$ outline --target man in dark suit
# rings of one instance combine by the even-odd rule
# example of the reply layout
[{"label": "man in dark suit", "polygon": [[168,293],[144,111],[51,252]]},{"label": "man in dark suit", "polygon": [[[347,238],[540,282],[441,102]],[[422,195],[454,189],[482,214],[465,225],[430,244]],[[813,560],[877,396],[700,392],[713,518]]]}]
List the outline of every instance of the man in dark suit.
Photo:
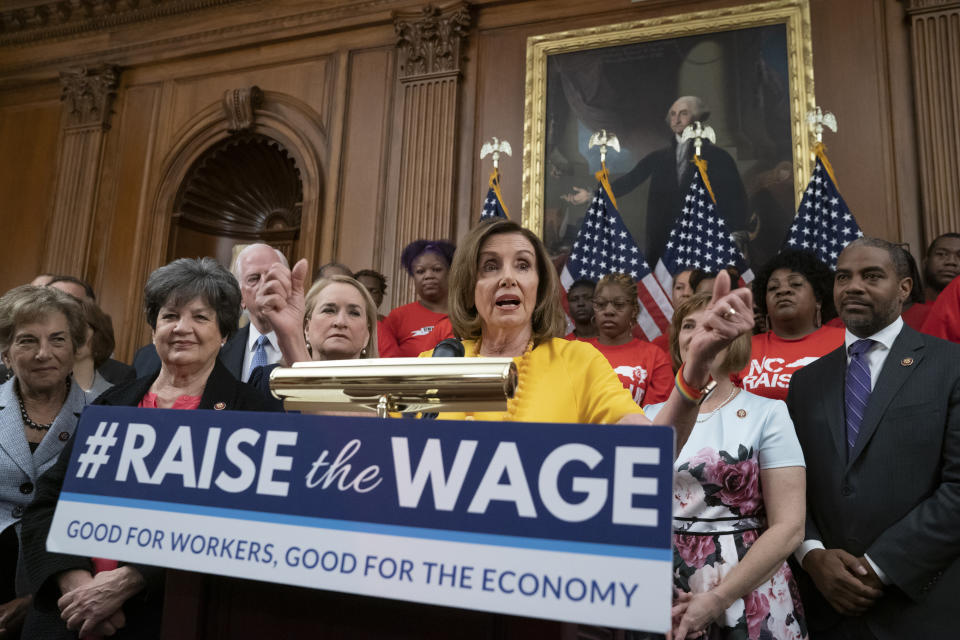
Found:
[{"label": "man in dark suit", "polygon": [[[681,136],[685,128],[697,121],[705,122],[710,116],[706,103],[698,96],[681,96],[673,103],[667,113],[666,122],[672,133],[670,145],[647,154],[627,173],[614,180],[611,186],[616,197],[625,196],[649,180],[646,215],[644,256],[650,265],[654,265],[662,255],[671,229],[682,211],[686,194],[693,177],[695,166],[692,161],[694,152],[693,140],[681,141]],[[726,151],[704,139],[700,156],[707,162],[708,174],[717,202],[718,209],[724,218],[730,233],[746,230],[748,221],[748,206],[746,192],[735,161]],[[572,204],[585,204],[591,196],[587,190],[574,187],[574,193],[563,197]],[[626,217],[630,213],[621,211]]]},{"label": "man in dark suit", "polygon": [[915,332],[903,323],[899,312],[912,287],[909,268],[897,246],[882,240],[862,238],[851,243],[839,257],[834,288],[835,303],[847,329],[845,345],[794,374],[786,400],[807,460],[808,506],[805,540],[794,556],[802,564],[801,591],[813,639],[887,639],[956,637],[954,613],[960,586],[960,346]]}]

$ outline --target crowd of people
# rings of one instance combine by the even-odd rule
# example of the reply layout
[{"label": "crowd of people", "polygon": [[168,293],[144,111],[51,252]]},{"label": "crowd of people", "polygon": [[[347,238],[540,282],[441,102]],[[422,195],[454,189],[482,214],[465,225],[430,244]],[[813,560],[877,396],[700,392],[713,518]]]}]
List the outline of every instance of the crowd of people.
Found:
[{"label": "crowd of people", "polygon": [[414,285],[416,300],[382,314],[388,280],[378,271],[328,262],[311,275],[305,259],[291,266],[282,252],[261,243],[240,250],[229,270],[212,259],[178,259],[152,272],[145,285],[143,307],[153,340],[137,351],[131,366],[113,359],[114,335],[110,318],[97,305],[92,287],[74,276],[45,275],[0,297],[0,487],[0,638],[159,637],[165,572],[155,567],[46,552],[46,538],[83,408],[89,403],[151,408],[283,411],[268,389],[271,370],[300,361],[426,356],[445,338],[461,339],[465,357],[514,357],[519,383],[504,412],[440,413],[442,419],[674,426],[676,433],[674,497],[674,638],[863,638],[948,637],[951,600],[960,580],[960,349],[960,304],[960,234],[945,234],[932,242],[919,269],[902,246],[864,237],[842,251],[835,273],[807,252],[783,251],[760,270],[751,288],[737,287],[738,273],[677,273],[671,295],[675,308],[669,332],[651,342],[638,332],[637,282],[622,272],[575,282],[563,293],[553,262],[537,235],[506,219],[481,223],[455,245],[443,240],[417,240],[403,250],[400,262]]}]

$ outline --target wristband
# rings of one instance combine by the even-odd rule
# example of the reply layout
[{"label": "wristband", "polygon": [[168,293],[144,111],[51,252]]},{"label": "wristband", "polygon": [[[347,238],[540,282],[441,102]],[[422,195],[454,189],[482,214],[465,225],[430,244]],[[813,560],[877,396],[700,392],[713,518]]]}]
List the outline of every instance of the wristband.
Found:
[{"label": "wristband", "polygon": [[684,380],[683,375],[685,362],[679,368],[675,377],[675,385],[680,394],[692,403],[701,404],[715,387],[717,383],[711,378],[703,388],[698,390],[692,387]]}]

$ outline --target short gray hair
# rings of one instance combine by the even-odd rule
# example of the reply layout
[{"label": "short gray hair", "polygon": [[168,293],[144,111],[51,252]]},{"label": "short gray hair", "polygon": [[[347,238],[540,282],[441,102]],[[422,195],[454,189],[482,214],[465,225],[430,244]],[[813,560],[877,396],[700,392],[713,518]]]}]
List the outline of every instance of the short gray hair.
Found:
[{"label": "short gray hair", "polygon": [[[698,96],[688,95],[678,97],[671,105],[682,100],[689,102],[691,104],[693,113],[693,121],[705,122],[709,118],[710,112],[708,105],[703,99]],[[668,111],[665,119],[668,124],[670,123],[669,106]]]},{"label": "short gray hair", "polygon": [[0,299],[0,353],[5,353],[9,350],[15,333],[20,325],[40,321],[51,313],[60,312],[66,317],[74,352],[86,342],[87,323],[80,301],[58,289],[44,286],[22,285],[7,292]]},{"label": "short gray hair", "polygon": [[215,312],[221,337],[228,338],[237,331],[240,314],[241,293],[236,278],[213,258],[205,257],[200,259],[180,258],[151,272],[144,289],[144,305],[147,322],[155,330],[160,309],[165,306],[178,307],[200,296]]},{"label": "short gray hair", "polygon": [[238,253],[232,265],[231,272],[238,281],[241,279],[241,276],[239,268],[241,258],[249,251],[255,248],[264,247],[270,248],[274,251],[281,262],[285,267],[289,268],[289,264],[285,254],[278,249],[264,243],[255,243],[247,246]]}]

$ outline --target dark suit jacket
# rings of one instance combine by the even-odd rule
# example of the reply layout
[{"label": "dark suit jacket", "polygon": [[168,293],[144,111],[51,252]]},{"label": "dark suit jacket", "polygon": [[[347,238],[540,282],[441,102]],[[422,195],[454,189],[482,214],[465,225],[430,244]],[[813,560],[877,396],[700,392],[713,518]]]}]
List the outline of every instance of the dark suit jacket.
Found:
[{"label": "dark suit jacket", "polygon": [[[54,466],[39,478],[36,497],[24,514],[22,532],[24,565],[30,590],[35,593],[35,606],[47,615],[35,615],[24,630],[24,637],[39,638],[70,638],[76,635],[67,631],[56,613],[56,603],[60,593],[54,578],[59,573],[72,569],[92,569],[89,558],[46,552],[46,540],[75,440],[71,439]],[[134,564],[147,581],[147,587],[124,605],[127,626],[114,638],[158,638],[162,608],[164,569]],[[213,409],[221,401],[228,410],[258,411],[271,410],[271,404],[263,394],[247,384],[239,382],[218,359],[208,379],[198,409]],[[110,389],[97,399],[96,404],[119,406],[136,406],[147,392],[155,379],[159,369],[153,375]]]},{"label": "dark suit jacket", "polygon": [[[905,326],[891,348],[869,399],[858,440],[848,460],[845,438],[844,397],[846,357],[842,347],[795,373],[791,381],[787,402],[807,463],[807,514],[806,539],[820,539],[827,548],[841,548],[856,556],[868,554],[892,582],[882,599],[864,614],[865,622],[879,639],[955,637],[955,610],[960,589],[960,346],[927,336]],[[840,617],[819,593],[808,576],[801,572],[801,592],[811,630],[823,630],[838,624]]]},{"label": "dark suit jacket", "polygon": [[[249,325],[246,325],[235,333],[220,350],[219,358],[233,376],[239,380],[242,376],[244,352],[249,335]],[[160,369],[161,362],[154,345],[150,343],[138,349],[134,357],[133,366],[136,371],[136,377],[140,378],[152,375]]]},{"label": "dark suit jacket", "polygon": [[[611,186],[615,196],[627,195],[649,178],[650,182],[646,215],[646,244],[644,255],[651,267],[662,256],[670,231],[682,211],[685,196],[695,169],[693,163],[689,162],[681,180],[677,176],[676,150],[677,144],[675,138],[671,146],[651,152],[641,160],[631,171],[616,179]],[[726,151],[705,141],[702,150],[702,157],[708,162],[707,173],[717,200],[717,208],[727,222],[728,232],[746,229],[748,214],[746,193],[736,163]],[[691,142],[688,152],[688,159],[692,158],[693,146]]]},{"label": "dark suit jacket", "polygon": [[120,385],[134,380],[138,377],[135,368],[127,364],[111,358],[104,362],[98,370],[98,371],[106,380],[114,385]]}]

